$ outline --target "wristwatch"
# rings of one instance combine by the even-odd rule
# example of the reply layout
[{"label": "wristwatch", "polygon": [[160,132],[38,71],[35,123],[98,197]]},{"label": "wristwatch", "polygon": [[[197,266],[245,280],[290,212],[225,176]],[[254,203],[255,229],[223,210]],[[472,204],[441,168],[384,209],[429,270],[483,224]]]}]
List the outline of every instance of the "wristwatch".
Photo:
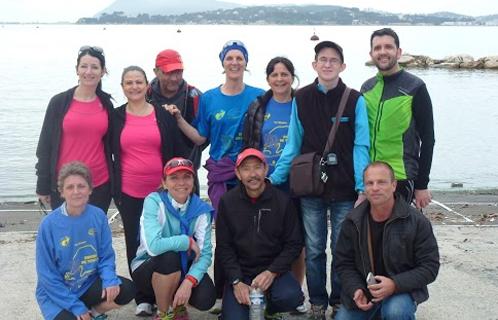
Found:
[{"label": "wristwatch", "polygon": [[235,278],[237,279],[233,280],[231,284],[233,285],[231,286],[234,286],[238,284],[239,282],[240,284],[240,279],[239,278]]}]

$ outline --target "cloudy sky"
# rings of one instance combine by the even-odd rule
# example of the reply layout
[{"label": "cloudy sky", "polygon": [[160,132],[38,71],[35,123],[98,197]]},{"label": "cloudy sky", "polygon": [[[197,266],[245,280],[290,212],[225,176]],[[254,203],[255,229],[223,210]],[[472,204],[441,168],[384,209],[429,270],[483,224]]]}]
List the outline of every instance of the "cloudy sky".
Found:
[{"label": "cloudy sky", "polygon": [[[239,3],[244,5],[281,4],[320,4],[339,5],[347,7],[358,7],[362,9],[369,8],[391,12],[408,13],[427,13],[441,11],[448,11],[476,16],[490,14],[498,14],[498,2],[486,0],[422,0],[414,1],[392,0],[294,0],[224,0],[228,2]],[[73,22],[82,17],[92,16],[97,12],[103,9],[115,0],[1,0],[0,9],[0,21],[7,22],[11,21],[24,22],[49,22],[66,21]]]}]

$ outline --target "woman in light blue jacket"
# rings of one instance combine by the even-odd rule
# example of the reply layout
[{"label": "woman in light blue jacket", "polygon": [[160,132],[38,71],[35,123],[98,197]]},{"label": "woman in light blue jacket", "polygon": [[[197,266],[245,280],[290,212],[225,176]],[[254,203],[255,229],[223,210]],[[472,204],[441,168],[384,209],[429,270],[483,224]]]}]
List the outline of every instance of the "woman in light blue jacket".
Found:
[{"label": "woman in light blue jacket", "polygon": [[155,320],[177,319],[187,319],[186,303],[200,310],[209,310],[215,302],[215,288],[207,272],[212,260],[211,227],[212,208],[193,193],[194,183],[194,168],[191,161],[183,158],[174,158],[166,163],[163,172],[162,186],[157,192],[153,192],[145,198],[142,216],[140,222],[140,243],[136,257],[131,263],[132,275],[137,287],[144,292],[155,296],[158,309]]}]

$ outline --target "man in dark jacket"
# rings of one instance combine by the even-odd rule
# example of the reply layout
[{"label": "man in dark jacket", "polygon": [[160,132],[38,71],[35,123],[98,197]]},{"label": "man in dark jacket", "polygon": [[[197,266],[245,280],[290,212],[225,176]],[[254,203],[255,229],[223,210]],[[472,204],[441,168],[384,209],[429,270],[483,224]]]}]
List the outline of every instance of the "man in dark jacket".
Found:
[{"label": "man in dark jacket", "polygon": [[304,297],[299,284],[290,271],[291,264],[299,255],[303,246],[302,236],[295,207],[289,197],[265,180],[268,169],[264,156],[259,150],[248,148],[238,155],[236,163],[236,175],[241,183],[221,197],[216,225],[216,257],[224,270],[225,282],[223,298],[222,315],[224,320],[234,319],[238,320],[249,319],[249,295],[251,287],[260,289],[265,293],[267,300],[266,316],[273,319],[277,313],[291,311],[303,303]]},{"label": "man in dark jacket", "polygon": [[[202,93],[195,87],[187,83],[183,77],[183,72],[184,68],[182,59],[180,55],[177,51],[171,49],[167,49],[158,53],[156,57],[154,72],[156,76],[150,83],[147,93],[147,100],[155,106],[160,107],[171,104],[176,106],[180,111],[184,119],[190,124],[196,119],[198,108],[199,98]],[[202,150],[208,145],[197,146],[187,137],[181,133],[183,139],[183,143],[187,146],[189,153],[180,156],[188,158],[193,162],[196,169],[198,169],[200,165]],[[196,192],[200,191],[197,177],[196,180]]]},{"label": "man in dark jacket", "polygon": [[369,319],[380,312],[383,319],[415,319],[416,306],[429,298],[427,285],[435,280],[440,266],[438,248],[429,220],[400,197],[394,195],[396,184],[392,167],[387,163],[378,161],[369,165],[364,171],[364,183],[367,200],[348,214],[343,224],[336,248],[337,269],[342,285],[341,299],[342,305],[335,319]]}]

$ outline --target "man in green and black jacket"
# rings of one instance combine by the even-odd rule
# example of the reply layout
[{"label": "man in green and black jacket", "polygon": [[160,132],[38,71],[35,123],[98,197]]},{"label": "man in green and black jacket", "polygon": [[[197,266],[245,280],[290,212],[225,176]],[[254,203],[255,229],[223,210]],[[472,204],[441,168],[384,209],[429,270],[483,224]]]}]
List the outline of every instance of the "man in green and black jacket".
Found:
[{"label": "man in green and black jacket", "polygon": [[431,100],[425,84],[420,78],[400,68],[398,61],[401,56],[401,52],[398,35],[390,28],[384,28],[373,32],[371,36],[371,46],[370,55],[379,72],[376,76],[366,81],[362,86],[361,91],[366,101],[370,133],[370,155],[371,161],[385,161],[393,167],[398,183],[397,192],[410,203],[415,199],[416,208],[422,208],[428,205],[431,199],[431,195],[428,186],[434,146],[434,126],[432,106]]}]

